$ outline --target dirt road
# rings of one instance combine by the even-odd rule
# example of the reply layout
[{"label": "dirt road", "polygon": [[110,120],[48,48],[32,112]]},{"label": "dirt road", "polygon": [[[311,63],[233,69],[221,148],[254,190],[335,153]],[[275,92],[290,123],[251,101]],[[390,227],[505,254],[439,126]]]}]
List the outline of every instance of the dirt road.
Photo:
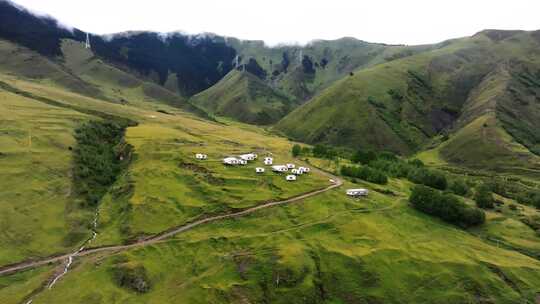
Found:
[{"label": "dirt road", "polygon": [[294,197],[279,201],[266,203],[234,213],[227,214],[209,217],[162,232],[146,239],[144,239],[132,244],[101,247],[97,248],[88,248],[80,251],[75,254],[71,253],[53,256],[38,260],[33,260],[0,267],[0,275],[4,275],[13,273],[69,259],[92,254],[110,251],[115,252],[151,245],[169,238],[175,235],[205,224],[227,219],[245,216],[260,210],[286,204],[288,204],[318,195],[341,186],[343,183],[340,179],[328,173],[315,169],[314,170],[327,177],[332,181],[331,185],[325,188],[308,192]]}]

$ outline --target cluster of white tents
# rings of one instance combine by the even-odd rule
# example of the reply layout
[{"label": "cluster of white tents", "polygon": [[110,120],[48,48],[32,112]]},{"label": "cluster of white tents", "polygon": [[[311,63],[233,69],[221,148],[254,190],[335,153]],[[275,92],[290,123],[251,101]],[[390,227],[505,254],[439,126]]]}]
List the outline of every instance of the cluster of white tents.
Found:
[{"label": "cluster of white tents", "polygon": [[[263,160],[263,164],[267,166],[271,166],[272,171],[278,173],[291,173],[286,176],[286,180],[291,181],[296,181],[298,176],[310,172],[310,168],[306,167],[300,167],[296,168],[296,164],[288,163],[284,165],[273,165],[274,161],[273,157],[266,156]],[[247,165],[248,162],[256,160],[258,157],[258,155],[254,153],[249,153],[237,156],[233,156],[225,157],[222,161],[224,165],[230,166]],[[205,160],[209,158],[206,154],[198,153],[194,156],[198,160]],[[256,167],[255,172],[259,174],[264,172],[267,170],[263,167]]]},{"label": "cluster of white tents", "polygon": [[233,165],[231,166],[238,165],[247,165],[247,162],[256,160],[258,158],[257,154],[253,153],[247,153],[249,154],[244,154],[240,155],[237,157],[227,157],[223,159],[223,164],[228,165]]},{"label": "cluster of white tents", "polygon": [[296,168],[296,164],[289,163],[285,165],[273,165],[272,167],[272,171],[279,173],[284,173],[288,172],[293,173],[286,176],[286,180],[290,181],[294,181],[297,180],[297,176],[310,172],[310,168],[306,167],[300,167]]}]

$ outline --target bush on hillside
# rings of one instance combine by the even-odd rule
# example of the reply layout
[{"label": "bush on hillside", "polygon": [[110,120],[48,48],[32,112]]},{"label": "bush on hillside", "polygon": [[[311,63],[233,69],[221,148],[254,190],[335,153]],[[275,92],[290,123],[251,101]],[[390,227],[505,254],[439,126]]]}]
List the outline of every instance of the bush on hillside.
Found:
[{"label": "bush on hillside", "polygon": [[432,188],[421,185],[416,185],[412,190],[410,201],[414,208],[427,214],[438,217],[447,222],[466,227],[479,225],[485,222],[485,214],[480,209],[467,206],[467,205],[451,194],[444,194]]},{"label": "bush on hillside", "polygon": [[314,147],[312,152],[314,157],[330,159],[334,159],[337,155],[337,151],[333,148],[329,146],[319,144]]},{"label": "bush on hillside", "polygon": [[366,165],[373,161],[377,159],[377,154],[373,151],[369,151],[357,150],[353,155],[351,159],[352,162],[356,163],[360,163]]},{"label": "bush on hillside", "polygon": [[449,190],[455,194],[458,195],[462,196],[466,196],[468,194],[469,190],[469,188],[467,184],[464,180],[460,179],[455,179],[451,181],[449,185]]},{"label": "bush on hillside", "polygon": [[297,157],[301,154],[302,150],[301,146],[297,144],[295,144],[292,148],[292,155],[293,157]]},{"label": "bush on hillside", "polygon": [[474,199],[476,201],[476,205],[480,208],[486,209],[490,208],[494,208],[495,201],[489,187],[485,184],[483,184],[478,187],[477,187]]},{"label": "bush on hillside", "polygon": [[128,289],[134,291],[138,293],[145,293],[149,291],[151,287],[150,281],[148,277],[146,269],[140,265],[136,266],[132,266],[128,264],[122,264],[114,267],[112,270],[113,281],[120,287]]},{"label": "bush on hillside", "polygon": [[411,182],[428,186],[436,189],[443,190],[447,189],[447,181],[446,176],[442,173],[437,171],[431,170],[424,168],[415,168],[410,170],[407,177]]},{"label": "bush on hillside", "polygon": [[370,182],[378,184],[388,184],[388,179],[386,175],[378,170],[365,166],[361,167],[355,166],[341,166],[341,174],[349,177],[358,178]]}]

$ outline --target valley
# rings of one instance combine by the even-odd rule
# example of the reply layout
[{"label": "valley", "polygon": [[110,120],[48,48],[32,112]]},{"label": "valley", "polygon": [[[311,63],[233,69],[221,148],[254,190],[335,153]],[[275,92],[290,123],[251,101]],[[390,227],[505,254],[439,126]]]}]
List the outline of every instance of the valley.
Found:
[{"label": "valley", "polygon": [[[130,32],[104,36],[89,34],[93,46],[85,47],[82,30],[61,28],[52,18],[36,16],[0,0],[0,85],[0,304],[74,303],[319,303],[323,304],[384,303],[535,303],[540,295],[540,159],[539,152],[540,41],[538,32],[486,30],[475,35],[422,46],[389,45],[348,38],[314,41],[306,46],[284,45],[269,47],[258,41],[212,35],[190,35],[179,33]],[[272,157],[274,165],[295,164],[312,170],[288,180],[291,170],[279,173],[262,159]],[[259,157],[242,165],[224,164],[224,158],[255,152]],[[365,196],[347,196],[347,189],[363,189]],[[9,27],[14,21],[27,27]]]}]

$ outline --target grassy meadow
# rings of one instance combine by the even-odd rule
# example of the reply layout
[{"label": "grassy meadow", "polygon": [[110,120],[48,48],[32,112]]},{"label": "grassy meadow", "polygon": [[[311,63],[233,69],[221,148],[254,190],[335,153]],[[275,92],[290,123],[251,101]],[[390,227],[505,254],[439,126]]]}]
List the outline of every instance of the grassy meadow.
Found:
[{"label": "grassy meadow", "polygon": [[[53,275],[62,270],[62,266],[50,265],[0,277],[0,303],[24,303],[32,297],[32,304],[49,303],[107,304],[112,303],[471,303],[532,303],[540,290],[540,260],[535,255],[540,249],[539,234],[520,220],[525,216],[538,216],[539,211],[507,197],[496,197],[502,204],[486,212],[487,222],[481,227],[463,229],[417,211],[407,202],[413,185],[406,179],[390,178],[386,186],[346,179],[342,187],[294,203],[261,210],[244,217],[218,221],[200,226],[153,245],[120,252],[102,253],[76,258],[70,271],[51,289],[43,288]],[[75,44],[63,44],[67,66],[84,83],[101,92],[93,97],[81,91],[65,89],[73,84],[13,72],[21,68],[12,64],[1,73],[0,107],[0,266],[77,249],[91,234],[91,223],[96,210],[76,205],[71,176],[73,162],[74,130],[86,121],[122,117],[139,123],[126,131],[125,141],[134,147],[131,162],[98,204],[97,237],[89,246],[115,245],[129,242],[212,215],[228,213],[329,186],[328,177],[313,172],[292,183],[285,181],[284,176],[269,172],[256,174],[254,168],[262,165],[262,157],[272,155],[276,164],[303,163],[291,157],[292,142],[265,129],[235,122],[219,117],[212,122],[192,113],[184,100],[165,100],[145,94],[145,83],[137,83],[85,53]],[[492,123],[490,116],[479,116],[481,120],[471,120],[465,128],[448,139],[447,143],[471,145],[471,137],[490,149],[493,136],[512,153],[523,151],[523,146],[510,140],[497,121]],[[447,173],[480,182],[490,174],[457,168],[447,162],[452,150],[443,143],[417,156],[429,166],[448,169]],[[242,167],[226,167],[221,162],[222,157],[257,152],[259,160]],[[332,161],[309,157],[307,163],[334,173],[348,160]],[[408,144],[387,127],[379,130],[382,139],[394,142],[396,149],[409,151]],[[365,70],[384,83],[396,83],[386,72],[388,64]],[[371,191],[367,198],[355,199],[345,196],[345,189],[363,187]],[[522,176],[515,182],[537,187],[531,172],[526,175],[517,172],[509,177]],[[383,89],[356,82],[352,88],[358,92]],[[344,108],[349,112],[368,117],[371,112],[360,111],[351,103]],[[368,76],[357,74],[341,82],[348,84]],[[322,99],[349,93],[332,91],[323,93]],[[195,153],[208,153],[209,160],[195,161]],[[399,58],[392,68],[408,73]],[[412,138],[419,134],[414,129],[407,129]],[[379,126],[377,119],[365,132]],[[355,120],[343,119],[344,124],[352,125]],[[468,204],[475,203],[468,197],[462,199]],[[53,63],[38,63],[39,68]]]}]

